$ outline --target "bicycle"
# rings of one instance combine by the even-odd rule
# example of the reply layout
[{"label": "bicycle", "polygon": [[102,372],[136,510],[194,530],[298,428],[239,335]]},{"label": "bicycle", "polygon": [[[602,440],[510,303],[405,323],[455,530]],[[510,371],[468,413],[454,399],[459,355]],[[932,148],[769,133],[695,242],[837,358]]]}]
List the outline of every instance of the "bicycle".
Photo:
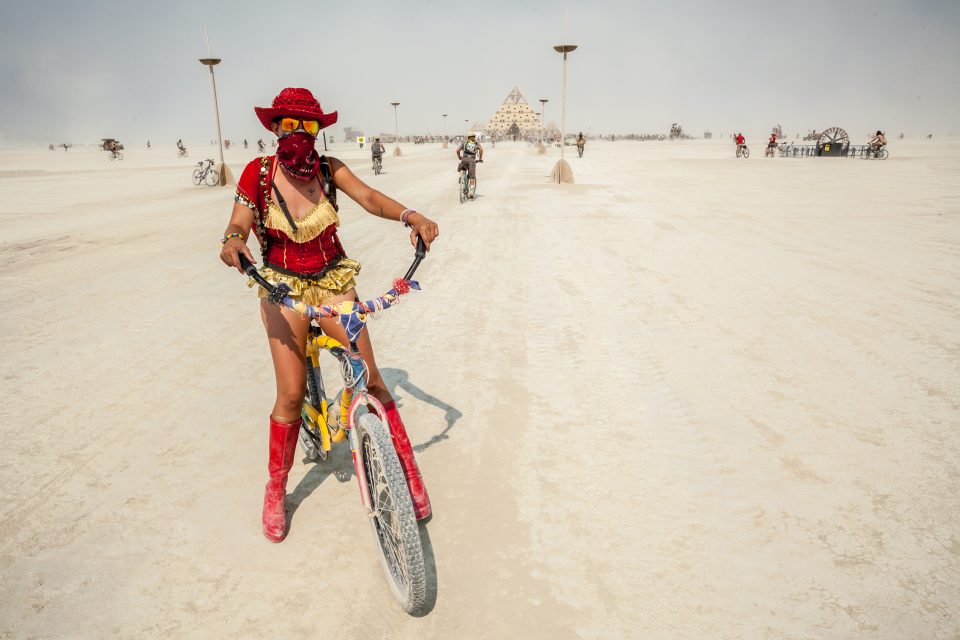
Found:
[{"label": "bicycle", "polygon": [[188,151],[184,148],[179,148],[178,151],[178,158],[183,158],[188,156]]},{"label": "bicycle", "polygon": [[580,158],[584,157],[583,156],[585,145],[583,144],[577,144],[577,150],[579,159]]},{"label": "bicycle", "polygon": [[[423,240],[418,238],[414,260],[403,278],[395,280],[391,290],[374,300],[339,303],[333,306],[316,307],[291,299],[288,285],[268,283],[242,253],[239,258],[244,272],[269,293],[270,303],[281,304],[312,319],[339,317],[348,337],[349,347],[325,335],[312,322],[307,345],[307,375],[306,394],[302,410],[303,423],[299,436],[301,445],[309,461],[326,460],[334,444],[344,440],[349,440],[362,503],[378,543],[382,567],[393,594],[406,612],[415,615],[423,612],[427,604],[426,575],[422,544],[409,490],[389,433],[384,408],[378,400],[367,392],[366,381],[367,370],[356,345],[369,314],[377,313],[398,303],[400,296],[421,287],[412,278],[426,252]],[[333,402],[327,398],[319,366],[319,353],[326,350],[339,361],[345,387],[337,393]],[[358,416],[360,407],[368,407],[368,412]]]},{"label": "bicycle", "polygon": [[746,144],[738,145],[737,151],[736,153],[737,157],[749,158],[749,150]]},{"label": "bicycle", "polygon": [[219,184],[219,174],[217,170],[213,168],[214,159],[206,159],[208,160],[198,162],[198,168],[193,171],[193,181],[196,186],[200,186],[205,180],[208,186],[214,186]]},{"label": "bicycle", "polygon": [[375,175],[379,175],[382,170],[382,156],[376,154],[373,158],[373,168]]},{"label": "bicycle", "polygon": [[[462,204],[466,199],[474,199],[476,194],[476,188],[477,178],[473,177],[473,186],[470,185],[469,171],[465,168],[459,170],[458,186],[460,203]],[[475,161],[479,164],[482,160]]]},{"label": "bicycle", "polygon": [[889,153],[885,146],[881,146],[875,149],[872,147],[867,147],[864,157],[868,158],[873,157],[880,160],[884,160],[888,158]]},{"label": "bicycle", "polygon": [[122,153],[118,150],[114,149],[115,150],[111,150],[109,156],[108,155],[110,161],[116,160],[120,160],[124,159]]}]

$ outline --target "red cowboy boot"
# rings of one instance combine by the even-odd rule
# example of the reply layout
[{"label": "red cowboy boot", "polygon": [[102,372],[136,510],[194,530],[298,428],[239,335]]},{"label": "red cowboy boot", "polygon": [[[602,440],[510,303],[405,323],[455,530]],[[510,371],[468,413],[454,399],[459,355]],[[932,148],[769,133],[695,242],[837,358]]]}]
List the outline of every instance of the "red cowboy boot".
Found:
[{"label": "red cowboy boot", "polygon": [[432,513],[430,502],[422,477],[414,457],[413,451],[403,423],[397,410],[395,402],[391,400],[383,405],[385,410],[388,423],[394,447],[398,455],[400,463],[407,481],[413,502],[415,516],[419,521],[429,517]]},{"label": "red cowboy boot", "polygon": [[264,535],[272,542],[280,542],[286,537],[287,525],[285,507],[286,485],[289,472],[292,466],[298,435],[302,420],[287,424],[276,422],[271,416],[270,423],[269,458],[268,469],[270,478],[265,489],[262,522]]}]

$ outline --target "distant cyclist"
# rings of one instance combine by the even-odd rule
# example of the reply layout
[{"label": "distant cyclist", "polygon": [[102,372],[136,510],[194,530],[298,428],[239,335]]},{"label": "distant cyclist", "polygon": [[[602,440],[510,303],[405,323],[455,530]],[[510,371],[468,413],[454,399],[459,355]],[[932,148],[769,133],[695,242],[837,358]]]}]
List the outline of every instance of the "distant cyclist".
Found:
[{"label": "distant cyclist", "polygon": [[777,146],[777,133],[773,132],[770,136],[765,154],[766,155],[771,157],[773,156]]},{"label": "distant cyclist", "polygon": [[[476,162],[483,162],[483,148],[477,140],[477,135],[473,132],[469,132],[465,141],[461,142],[456,151],[459,162],[457,172],[467,170],[469,181],[470,193],[474,194],[476,186]],[[471,199],[475,196],[471,195]]]},{"label": "distant cyclist", "polygon": [[873,138],[870,142],[870,147],[875,156],[879,150],[888,143],[882,131],[878,130]]},{"label": "distant cyclist", "polygon": [[262,139],[258,139],[257,144],[259,153],[264,153],[265,151],[265,144],[263,140]]},{"label": "distant cyclist", "polygon": [[736,145],[736,156],[739,157],[741,156],[743,148],[745,145],[745,139],[742,133],[738,132],[735,137]]},{"label": "distant cyclist", "polygon": [[374,142],[371,146],[371,155],[374,167],[377,165],[378,159],[382,164],[382,158],[385,150],[385,146],[381,143],[379,135],[374,138]]},{"label": "distant cyclist", "polygon": [[183,157],[187,155],[187,151],[182,141],[182,139],[178,139],[176,144],[178,149],[178,156]]}]

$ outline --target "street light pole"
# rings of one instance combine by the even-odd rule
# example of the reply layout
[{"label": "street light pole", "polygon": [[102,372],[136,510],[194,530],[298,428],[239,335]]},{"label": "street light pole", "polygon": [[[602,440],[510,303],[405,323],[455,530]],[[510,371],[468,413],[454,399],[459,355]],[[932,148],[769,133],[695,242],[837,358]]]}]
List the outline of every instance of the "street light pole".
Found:
[{"label": "street light pole", "polygon": [[570,183],[574,182],[571,168],[564,158],[565,128],[565,119],[567,84],[567,58],[569,53],[577,49],[577,45],[562,44],[553,47],[555,51],[563,54],[563,73],[561,117],[561,157],[555,166],[553,172],[553,176],[557,183]]},{"label": "street light pole", "polygon": [[200,63],[206,65],[209,69],[211,76],[215,113],[220,162],[219,171],[219,184],[222,186],[232,181],[232,175],[227,179],[228,170],[225,165],[223,153],[223,140],[222,138],[217,95],[214,71],[214,67],[221,62],[221,58],[215,58],[210,57],[198,59]]},{"label": "street light pole", "polygon": [[391,102],[390,104],[394,106],[395,112],[395,148],[393,154],[395,156],[401,156],[402,154],[399,145],[398,125],[398,121],[397,108],[400,102]]},{"label": "street light pole", "polygon": [[540,140],[538,150],[538,154],[543,155],[546,151],[544,143],[545,127],[545,104],[550,100],[542,98],[538,100],[540,101],[542,106],[541,111],[541,127]]}]

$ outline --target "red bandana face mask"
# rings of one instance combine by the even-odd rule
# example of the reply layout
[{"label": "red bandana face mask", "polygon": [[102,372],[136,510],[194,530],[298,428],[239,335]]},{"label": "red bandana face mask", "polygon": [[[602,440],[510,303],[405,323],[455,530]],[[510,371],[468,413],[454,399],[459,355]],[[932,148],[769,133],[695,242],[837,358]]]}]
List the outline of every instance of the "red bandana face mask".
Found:
[{"label": "red bandana face mask", "polygon": [[279,138],[277,156],[280,164],[291,176],[303,181],[308,181],[317,175],[319,168],[319,157],[315,149],[316,139],[305,132],[298,131]]}]

